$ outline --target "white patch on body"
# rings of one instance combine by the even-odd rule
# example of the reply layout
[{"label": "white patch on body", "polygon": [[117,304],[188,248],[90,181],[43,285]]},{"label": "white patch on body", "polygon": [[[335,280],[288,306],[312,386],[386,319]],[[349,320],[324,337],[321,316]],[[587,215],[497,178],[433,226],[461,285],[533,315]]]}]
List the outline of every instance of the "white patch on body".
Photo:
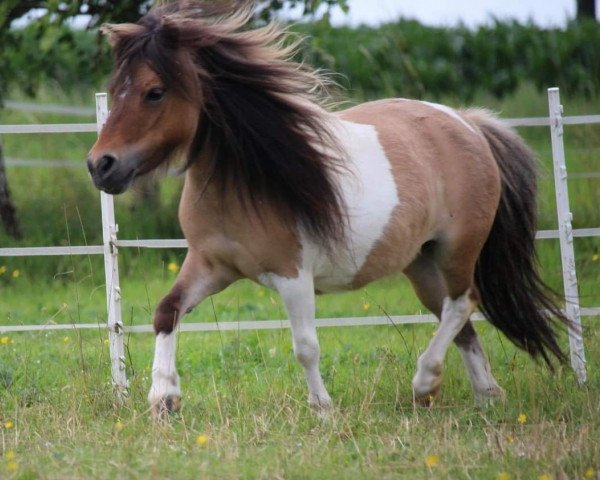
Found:
[{"label": "white patch on body", "polygon": [[421,101],[421,103],[425,104],[448,115],[458,121],[472,132],[477,134],[477,131],[467,122],[459,115],[457,111],[445,105],[425,101]]},{"label": "white patch on body", "polygon": [[331,292],[344,290],[350,287],[352,281],[376,243],[382,236],[394,210],[399,205],[399,198],[390,163],[380,143],[375,126],[336,120],[334,129],[347,155],[347,169],[335,174],[348,217],[346,234],[347,244],[339,247],[330,255],[321,247],[304,235],[302,239],[303,255],[303,269],[313,272],[315,288],[322,292]]}]

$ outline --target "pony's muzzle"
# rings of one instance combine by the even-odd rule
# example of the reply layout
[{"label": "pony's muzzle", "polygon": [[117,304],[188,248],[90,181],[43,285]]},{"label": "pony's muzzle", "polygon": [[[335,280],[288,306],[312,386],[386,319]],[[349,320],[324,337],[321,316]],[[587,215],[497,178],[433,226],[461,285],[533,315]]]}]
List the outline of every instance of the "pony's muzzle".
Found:
[{"label": "pony's muzzle", "polygon": [[118,161],[117,157],[111,154],[105,154],[96,160],[92,159],[91,157],[87,159],[87,167],[94,184],[97,188],[110,194],[118,194],[124,192],[131,184],[135,175],[135,169],[129,167],[121,162]]}]

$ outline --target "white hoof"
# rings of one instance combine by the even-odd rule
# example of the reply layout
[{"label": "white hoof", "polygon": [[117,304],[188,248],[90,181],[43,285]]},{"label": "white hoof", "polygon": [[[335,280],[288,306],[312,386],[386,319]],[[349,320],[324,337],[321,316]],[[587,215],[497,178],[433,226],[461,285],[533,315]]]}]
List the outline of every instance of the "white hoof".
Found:
[{"label": "white hoof", "polygon": [[333,403],[329,395],[321,395],[309,394],[308,402],[310,407],[311,411],[319,417],[323,418],[328,416],[333,409]]},{"label": "white hoof", "polygon": [[474,391],[475,404],[480,407],[485,407],[494,405],[494,404],[503,402],[506,398],[505,392],[499,385],[495,384],[485,389],[477,391]]},{"label": "white hoof", "polygon": [[420,358],[417,363],[417,371],[412,382],[414,397],[415,402],[425,406],[430,406],[433,402],[435,398],[439,393],[442,380],[442,365],[440,361],[428,362]]}]

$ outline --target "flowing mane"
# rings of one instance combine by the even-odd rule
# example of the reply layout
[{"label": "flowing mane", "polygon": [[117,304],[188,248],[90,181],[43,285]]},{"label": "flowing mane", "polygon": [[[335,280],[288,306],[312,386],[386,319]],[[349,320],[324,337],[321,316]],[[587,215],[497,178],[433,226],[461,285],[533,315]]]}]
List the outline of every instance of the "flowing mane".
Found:
[{"label": "flowing mane", "polygon": [[327,80],[318,72],[291,60],[298,43],[291,42],[286,31],[275,24],[253,30],[243,29],[251,17],[249,9],[223,15],[223,11],[208,11],[203,3],[175,2],[155,7],[136,24],[108,25],[103,27],[113,45],[117,68],[111,84],[112,92],[126,84],[129,72],[140,62],[145,62],[160,76],[167,89],[174,89],[190,100],[201,104],[201,117],[195,137],[187,154],[186,168],[197,162],[206,162],[210,180],[217,182],[223,195],[235,191],[244,205],[256,207],[263,201],[268,202],[293,222],[299,222],[309,234],[329,244],[342,239],[344,234],[344,219],[342,201],[331,174],[341,165],[342,152],[326,122],[326,112],[322,107]]}]

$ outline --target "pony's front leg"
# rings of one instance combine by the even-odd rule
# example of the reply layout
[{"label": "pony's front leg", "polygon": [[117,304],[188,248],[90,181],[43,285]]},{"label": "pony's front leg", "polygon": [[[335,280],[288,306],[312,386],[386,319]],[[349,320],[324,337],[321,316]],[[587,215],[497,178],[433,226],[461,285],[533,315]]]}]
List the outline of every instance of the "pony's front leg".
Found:
[{"label": "pony's front leg", "polygon": [[148,397],[154,419],[159,419],[169,412],[177,411],[180,407],[181,399],[180,384],[175,362],[176,346],[176,326],[181,318],[206,297],[223,289],[229,283],[222,280],[221,276],[217,275],[214,268],[209,268],[207,263],[201,257],[188,252],[176,281],[170,292],[161,300],[156,310],[153,323],[156,336],[155,343],[155,352],[152,370],[152,383]]},{"label": "pony's front leg", "polygon": [[308,387],[308,402],[310,407],[319,414],[324,413],[332,406],[331,398],[326,389],[319,370],[320,349],[315,324],[315,298],[313,277],[310,272],[300,271],[297,278],[285,278],[271,275],[266,283],[278,291],[286,307],[291,326],[294,353],[296,358],[303,367]]}]

